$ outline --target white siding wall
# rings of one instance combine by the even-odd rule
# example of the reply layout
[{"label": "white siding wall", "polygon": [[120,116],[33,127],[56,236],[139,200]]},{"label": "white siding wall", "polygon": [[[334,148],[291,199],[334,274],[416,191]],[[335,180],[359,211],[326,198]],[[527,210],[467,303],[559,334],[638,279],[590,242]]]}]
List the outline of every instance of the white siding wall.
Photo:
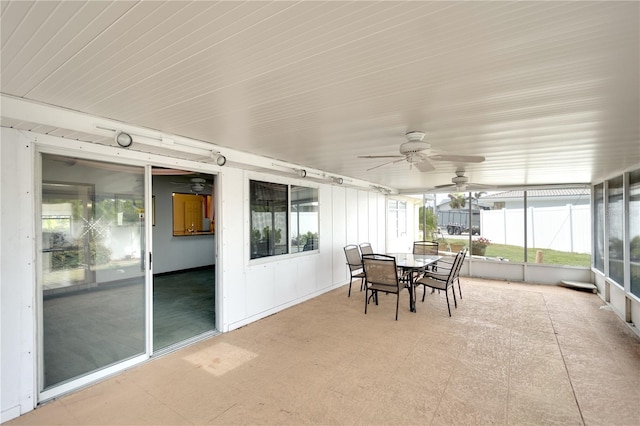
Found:
[{"label": "white siding wall", "polygon": [[[371,242],[375,249],[384,252],[386,205],[383,195],[362,190],[250,172],[229,167],[214,167],[219,179],[216,224],[218,287],[217,307],[218,327],[224,333],[346,284],[349,278],[342,247],[349,243]],[[36,358],[38,353],[36,323],[38,293],[36,289],[34,264],[36,249],[35,227],[36,213],[34,192],[39,173],[34,173],[34,135],[3,128],[0,154],[2,179],[0,185],[0,203],[2,208],[0,260],[2,268],[0,275],[2,356],[1,360],[2,422],[31,410],[37,402]],[[320,250],[249,261],[249,180],[253,178],[318,187],[320,204]],[[130,156],[139,164],[142,155],[117,148],[91,147],[105,154],[105,160]],[[86,152],[77,150],[82,143],[44,136],[51,143],[73,149],[69,154]],[[162,266],[156,263],[155,267],[162,271]]]},{"label": "white siding wall", "polygon": [[2,415],[0,421],[5,421],[31,410],[35,402],[35,324],[36,326],[34,259],[35,249],[34,245],[33,196],[34,181],[33,164],[34,149],[32,141],[20,132],[2,128],[0,148],[0,205],[1,209],[0,228],[0,333],[1,337],[0,356],[0,387]]},{"label": "white siding wall", "polygon": [[[355,241],[348,239],[347,228],[347,192],[350,191],[342,187],[332,186],[331,201],[333,207],[331,213],[333,232],[330,236],[323,236],[322,239],[324,241],[330,238],[332,247],[343,247],[350,243],[347,241]],[[346,260],[345,255],[343,250],[332,250],[333,256],[333,264],[335,266],[332,270],[332,281],[336,283],[348,281],[349,273],[346,267],[340,267],[340,265],[346,265]]]}]

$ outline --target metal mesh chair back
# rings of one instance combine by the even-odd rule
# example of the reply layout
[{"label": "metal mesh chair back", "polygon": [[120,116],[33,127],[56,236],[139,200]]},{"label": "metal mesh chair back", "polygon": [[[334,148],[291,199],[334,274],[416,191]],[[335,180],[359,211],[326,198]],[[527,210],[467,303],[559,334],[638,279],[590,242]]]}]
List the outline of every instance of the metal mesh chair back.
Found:
[{"label": "metal mesh chair back", "polygon": [[365,315],[367,312],[367,307],[370,300],[374,300],[377,306],[378,302],[378,292],[396,294],[396,313],[395,318],[398,319],[399,299],[400,292],[405,288],[404,284],[400,282],[397,271],[396,261],[394,257],[380,254],[363,254],[362,258],[365,275]]},{"label": "metal mesh chair back", "polygon": [[348,245],[344,247],[344,250],[349,268],[352,272],[363,268],[362,261],[360,256],[360,252],[357,245]]},{"label": "metal mesh chair back", "polygon": [[347,263],[350,273],[350,279],[349,284],[348,297],[350,297],[351,291],[352,281],[355,279],[360,279],[360,290],[362,291],[364,284],[364,278],[365,278],[362,261],[360,255],[359,249],[357,245],[353,244],[354,245],[348,245],[344,247],[344,250],[347,261]]},{"label": "metal mesh chair back", "polygon": [[359,247],[360,247],[360,251],[362,255],[374,254],[372,247],[370,243],[366,242],[367,243],[361,243]]},{"label": "metal mesh chair back", "polygon": [[416,281],[415,284],[417,286],[421,285],[425,287],[422,300],[424,302],[426,291],[426,287],[444,291],[446,298],[448,313],[451,316],[448,291],[451,288],[454,301],[454,305],[457,309],[457,302],[454,287],[454,283],[457,278],[466,254],[466,250],[461,250],[456,256],[451,267],[446,273],[428,272],[421,278]]},{"label": "metal mesh chair back", "polygon": [[365,255],[363,257],[363,264],[367,283],[375,285],[380,285],[396,287],[400,284],[399,283],[396,265],[395,258],[391,256],[381,255]]},{"label": "metal mesh chair back", "polygon": [[439,250],[439,245],[437,241],[415,241],[413,247],[413,254],[426,255],[437,255]]}]

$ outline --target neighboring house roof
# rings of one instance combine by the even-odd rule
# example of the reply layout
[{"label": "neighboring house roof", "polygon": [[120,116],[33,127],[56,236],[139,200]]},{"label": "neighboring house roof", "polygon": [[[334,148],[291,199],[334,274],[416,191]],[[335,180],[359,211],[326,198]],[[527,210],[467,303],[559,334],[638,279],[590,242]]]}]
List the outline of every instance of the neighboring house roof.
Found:
[{"label": "neighboring house roof", "polygon": [[[562,188],[558,189],[529,190],[527,190],[527,198],[538,197],[561,197],[586,196],[590,196],[590,189],[584,188]],[[518,190],[514,191],[507,191],[489,195],[483,196],[481,200],[492,200],[512,198],[523,198],[524,194],[524,190]]]}]

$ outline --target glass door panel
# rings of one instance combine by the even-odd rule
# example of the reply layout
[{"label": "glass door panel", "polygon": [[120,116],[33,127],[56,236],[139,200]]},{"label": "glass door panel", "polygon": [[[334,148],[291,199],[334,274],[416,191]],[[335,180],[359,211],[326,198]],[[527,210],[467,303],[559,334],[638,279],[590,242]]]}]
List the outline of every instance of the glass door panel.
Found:
[{"label": "glass door panel", "polygon": [[47,389],[145,353],[145,254],[144,171],[143,167],[132,167],[47,154],[42,155],[42,247],[40,275],[42,316],[42,366],[41,389]]}]

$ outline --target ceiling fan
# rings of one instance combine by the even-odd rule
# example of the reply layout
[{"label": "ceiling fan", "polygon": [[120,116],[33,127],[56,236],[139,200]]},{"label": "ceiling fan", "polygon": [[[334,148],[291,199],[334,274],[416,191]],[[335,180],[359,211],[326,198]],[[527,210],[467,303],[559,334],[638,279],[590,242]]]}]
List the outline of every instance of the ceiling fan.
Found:
[{"label": "ceiling fan", "polygon": [[436,170],[429,160],[436,161],[446,161],[462,163],[478,163],[482,162],[486,159],[481,156],[455,155],[439,154],[428,154],[431,147],[430,143],[423,141],[426,133],[419,131],[411,131],[406,133],[407,142],[402,143],[399,148],[400,155],[370,155],[358,156],[358,158],[399,158],[367,169],[369,171],[381,167],[388,164],[394,164],[406,160],[411,166],[415,165],[418,170],[425,172]]},{"label": "ceiling fan", "polygon": [[212,186],[206,179],[198,177],[191,177],[188,182],[171,182],[172,184],[177,185],[182,185],[189,188],[190,191],[197,194],[204,192],[206,188],[211,188]]},{"label": "ceiling fan", "polygon": [[436,189],[452,189],[458,192],[462,192],[466,190],[483,189],[489,188],[491,186],[479,184],[469,183],[469,178],[463,174],[465,174],[465,170],[456,170],[456,176],[451,179],[451,184],[438,185],[433,188]]}]

